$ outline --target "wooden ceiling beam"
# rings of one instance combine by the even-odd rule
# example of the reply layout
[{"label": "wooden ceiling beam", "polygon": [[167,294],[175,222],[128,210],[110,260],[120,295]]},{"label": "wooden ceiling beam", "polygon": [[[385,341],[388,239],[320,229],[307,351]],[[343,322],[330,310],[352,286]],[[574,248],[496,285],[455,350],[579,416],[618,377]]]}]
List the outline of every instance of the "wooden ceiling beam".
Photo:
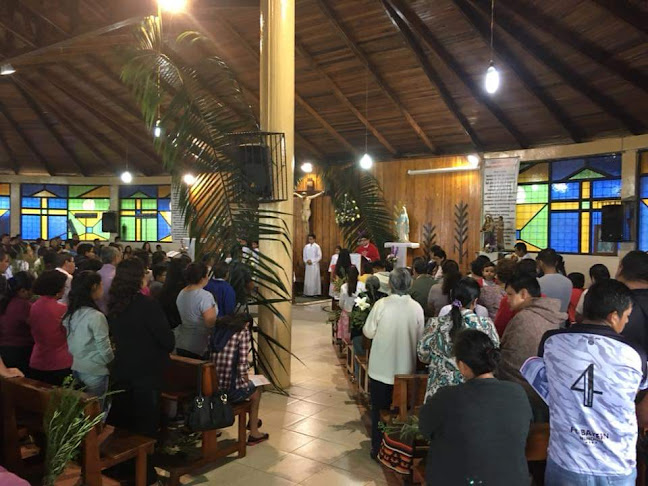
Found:
[{"label": "wooden ceiling beam", "polygon": [[[96,139],[102,142],[88,125],[88,124],[82,121],[66,108],[62,106],[46,92],[20,76],[14,76],[13,79],[20,85],[51,112],[57,119],[64,126],[99,159],[103,166],[111,173],[114,169],[112,164],[106,157],[85,134],[84,130],[91,134]],[[120,156],[124,153],[115,150],[115,144],[106,137],[105,140],[109,142],[106,147]]]},{"label": "wooden ceiling beam", "polygon": [[308,64],[313,71],[328,84],[334,95],[339,99],[341,103],[349,109],[354,115],[392,155],[397,155],[397,151],[375,127],[353,104],[345,95],[337,84],[317,63],[313,57],[299,41],[295,39],[295,49]]},{"label": "wooden ceiling beam", "polygon": [[38,55],[57,49],[63,49],[87,39],[100,36],[135,24],[141,22],[143,16],[136,16],[96,28],[85,32],[48,45],[38,46],[31,44],[34,49],[11,56],[5,62],[18,64],[27,57]]},{"label": "wooden ceiling beam", "polygon": [[[604,112],[621,122],[631,133],[636,134],[644,133],[646,129],[646,123],[637,119],[626,111],[613,98],[597,89],[583,76],[573,69],[557,55],[545,48],[539,40],[531,34],[527,28],[517,23],[511,14],[504,10],[499,10],[496,17],[496,24],[514,38],[519,43],[521,47],[540,62],[544,64],[557,74],[575,90],[583,95]],[[482,0],[475,0],[475,4],[486,14],[490,15],[490,2]]]},{"label": "wooden ceiling beam", "polygon": [[401,101],[399,97],[380,74],[376,66],[373,64],[365,53],[350,36],[347,32],[338,16],[326,0],[315,0],[320,9],[325,15],[339,36],[356,57],[365,67],[373,78],[375,83],[379,86],[384,95],[392,101],[429,150],[438,154],[438,148],[434,145],[421,127]]},{"label": "wooden ceiling beam", "polygon": [[476,150],[481,151],[485,148],[482,142],[468,120],[461,111],[443,80],[431,63],[411,30],[402,18],[398,16],[391,6],[387,1],[382,0],[383,6],[388,16],[399,32],[410,49],[416,57],[421,67],[429,81],[436,90],[447,108],[457,120],[460,124]]},{"label": "wooden ceiling beam", "polygon": [[[90,113],[102,123],[127,141],[131,145],[157,166],[162,167],[160,156],[149,147],[153,142],[144,140],[140,137],[133,135],[123,123],[113,118],[113,114],[106,114],[106,110],[97,108],[95,103],[78,90],[73,90],[57,75],[50,70],[46,69],[42,69],[43,73],[53,86],[81,106]],[[134,163],[144,175],[152,175],[151,171],[140,164]]]},{"label": "wooden ceiling beam", "polygon": [[620,61],[614,58],[614,54],[600,47],[577,33],[565,27],[558,21],[545,13],[540,9],[518,0],[504,2],[500,1],[500,5],[516,14],[527,22],[581,53],[612,73],[622,78],[644,92],[648,94],[648,76]]},{"label": "wooden ceiling beam", "polygon": [[591,0],[595,3],[604,8],[618,18],[622,20],[644,34],[648,36],[648,13],[638,8],[633,7],[628,1],[614,0]]},{"label": "wooden ceiling beam", "polygon": [[20,171],[20,167],[18,161],[14,152],[7,140],[4,133],[0,130],[0,143],[8,156],[14,172],[17,176]]},{"label": "wooden ceiling beam", "polygon": [[[494,36],[494,50],[496,54],[504,63],[508,65],[511,69],[522,82],[527,90],[536,97],[547,110],[569,135],[574,142],[581,142],[584,138],[584,133],[573,121],[562,107],[551,95],[546,89],[539,85],[534,75],[505,44],[500,36]],[[455,4],[482,39],[485,44],[489,47],[490,40],[489,23],[473,8],[468,0],[453,0]]]},{"label": "wooden ceiling beam", "polygon": [[0,102],[0,112],[7,120],[12,128],[19,136],[45,169],[48,174],[52,176],[56,175],[50,163],[44,155],[27,135],[16,121],[7,108],[4,103]]},{"label": "wooden ceiling beam", "polygon": [[70,33],[61,28],[61,27],[47,17],[43,12],[44,7],[41,2],[37,2],[36,0],[18,0],[20,4],[34,15],[53,28],[63,35],[68,36],[70,35]]},{"label": "wooden ceiling beam", "polygon": [[89,173],[87,169],[80,160],[77,155],[64,138],[59,132],[56,126],[48,120],[46,115],[42,109],[26,90],[12,77],[11,80],[16,88],[34,113],[35,113],[41,122],[48,130],[52,136],[58,143],[61,147],[68,155],[75,166],[83,176],[89,176]]},{"label": "wooden ceiling beam", "polygon": [[[303,108],[337,140],[351,153],[355,155],[359,155],[359,151],[350,143],[333,127],[302,97],[295,90],[295,101]],[[251,46],[247,40],[235,29],[231,25],[228,21],[221,17],[218,21],[228,32],[236,38],[241,46],[245,48],[248,53],[259,63],[260,57],[258,50]]]},{"label": "wooden ceiling beam", "polygon": [[382,0],[383,3],[388,2],[397,16],[410,25],[413,31],[417,33],[420,37],[443,63],[449,68],[470,91],[473,98],[485,106],[504,128],[509,132],[520,147],[525,148],[529,146],[527,139],[515,126],[511,119],[507,116],[485,92],[483,89],[474,82],[472,76],[463,68],[452,54],[439,42],[430,29],[415,13],[406,3],[401,0]]}]

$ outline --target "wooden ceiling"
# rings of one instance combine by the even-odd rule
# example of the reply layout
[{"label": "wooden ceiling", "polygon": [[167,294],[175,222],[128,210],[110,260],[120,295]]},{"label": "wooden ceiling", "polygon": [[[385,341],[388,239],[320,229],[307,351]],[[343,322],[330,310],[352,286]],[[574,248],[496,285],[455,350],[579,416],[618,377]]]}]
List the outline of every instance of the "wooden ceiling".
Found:
[{"label": "wooden ceiling", "polygon": [[[297,0],[296,51],[296,160],[339,162],[353,160],[364,152],[366,131],[369,152],[380,160],[411,156],[511,149],[559,143],[580,142],[608,136],[648,133],[648,8],[645,0],[496,0],[494,56],[503,81],[495,96],[484,93],[483,76],[489,60],[490,0]],[[131,169],[147,176],[164,173],[158,156],[132,97],[119,80],[120,67],[114,49],[131,41],[130,30],[143,16],[156,11],[153,0],[1,0],[0,5],[0,65],[9,62],[18,70],[14,75],[0,77],[0,173],[67,175],[113,175],[125,169],[126,159]],[[212,52],[225,60],[235,73],[251,106],[258,115],[259,67],[258,40],[259,11],[258,0],[192,0],[189,14],[164,19],[170,36],[185,29],[202,30],[213,38]]]}]

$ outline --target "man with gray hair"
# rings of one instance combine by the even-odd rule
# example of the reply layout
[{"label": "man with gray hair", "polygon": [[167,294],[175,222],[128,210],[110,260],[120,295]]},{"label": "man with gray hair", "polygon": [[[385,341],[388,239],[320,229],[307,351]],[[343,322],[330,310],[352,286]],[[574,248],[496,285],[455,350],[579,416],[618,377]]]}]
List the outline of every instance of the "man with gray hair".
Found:
[{"label": "man with gray hair", "polygon": [[121,251],[116,247],[110,246],[106,246],[101,248],[101,260],[103,264],[102,268],[97,272],[101,277],[103,288],[103,296],[97,303],[101,311],[105,314],[107,313],[108,299],[109,291],[116,272],[116,267],[122,259]]},{"label": "man with gray hair", "polygon": [[376,302],[369,314],[362,331],[366,337],[373,340],[368,369],[370,384],[372,428],[372,437],[371,458],[377,458],[381,442],[381,437],[378,428],[381,410],[389,409],[392,399],[394,376],[398,374],[410,374],[416,371],[416,344],[422,335],[424,326],[424,309],[408,294],[412,279],[408,269],[398,268],[389,273],[390,295]]}]

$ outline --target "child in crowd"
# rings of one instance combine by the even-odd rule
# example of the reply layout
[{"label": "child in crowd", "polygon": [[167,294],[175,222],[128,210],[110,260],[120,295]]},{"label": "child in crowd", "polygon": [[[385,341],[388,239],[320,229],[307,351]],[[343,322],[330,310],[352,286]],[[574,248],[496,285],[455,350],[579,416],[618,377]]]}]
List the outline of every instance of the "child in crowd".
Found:
[{"label": "child in crowd", "polygon": [[153,280],[150,282],[149,287],[150,293],[152,298],[157,298],[163,287],[165,280],[166,282],[167,267],[167,263],[158,263],[153,266],[152,270]]},{"label": "child in crowd", "polygon": [[576,309],[579,301],[584,291],[585,280],[585,276],[581,273],[577,272],[573,272],[568,275],[569,280],[571,280],[573,286],[569,305],[568,310],[568,315],[569,323],[572,324],[576,322]]},{"label": "child in crowd", "polygon": [[482,287],[487,286],[491,286],[496,285],[495,279],[496,273],[496,267],[494,262],[489,261],[484,264],[482,271]]},{"label": "child in crowd", "polygon": [[604,280],[591,286],[584,302],[584,322],[570,327],[546,333],[539,347],[538,356],[526,361],[521,370],[523,375],[549,405],[551,421],[545,485],[568,486],[583,484],[613,484],[623,486],[635,485],[636,475],[636,448],[638,433],[635,398],[639,390],[648,388],[646,373],[646,356],[643,350],[621,335],[633,308],[631,293],[627,286],[617,280]]}]

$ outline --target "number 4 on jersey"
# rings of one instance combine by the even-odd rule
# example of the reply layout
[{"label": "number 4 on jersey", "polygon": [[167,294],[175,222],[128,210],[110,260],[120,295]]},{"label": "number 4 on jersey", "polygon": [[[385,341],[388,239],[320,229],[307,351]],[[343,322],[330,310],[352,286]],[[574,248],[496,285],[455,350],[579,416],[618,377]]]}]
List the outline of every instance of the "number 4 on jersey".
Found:
[{"label": "number 4 on jersey", "polygon": [[593,405],[594,394],[602,395],[602,391],[595,391],[594,378],[594,364],[590,364],[586,369],[571,386],[571,390],[577,391],[583,393],[583,405],[591,408]]}]

